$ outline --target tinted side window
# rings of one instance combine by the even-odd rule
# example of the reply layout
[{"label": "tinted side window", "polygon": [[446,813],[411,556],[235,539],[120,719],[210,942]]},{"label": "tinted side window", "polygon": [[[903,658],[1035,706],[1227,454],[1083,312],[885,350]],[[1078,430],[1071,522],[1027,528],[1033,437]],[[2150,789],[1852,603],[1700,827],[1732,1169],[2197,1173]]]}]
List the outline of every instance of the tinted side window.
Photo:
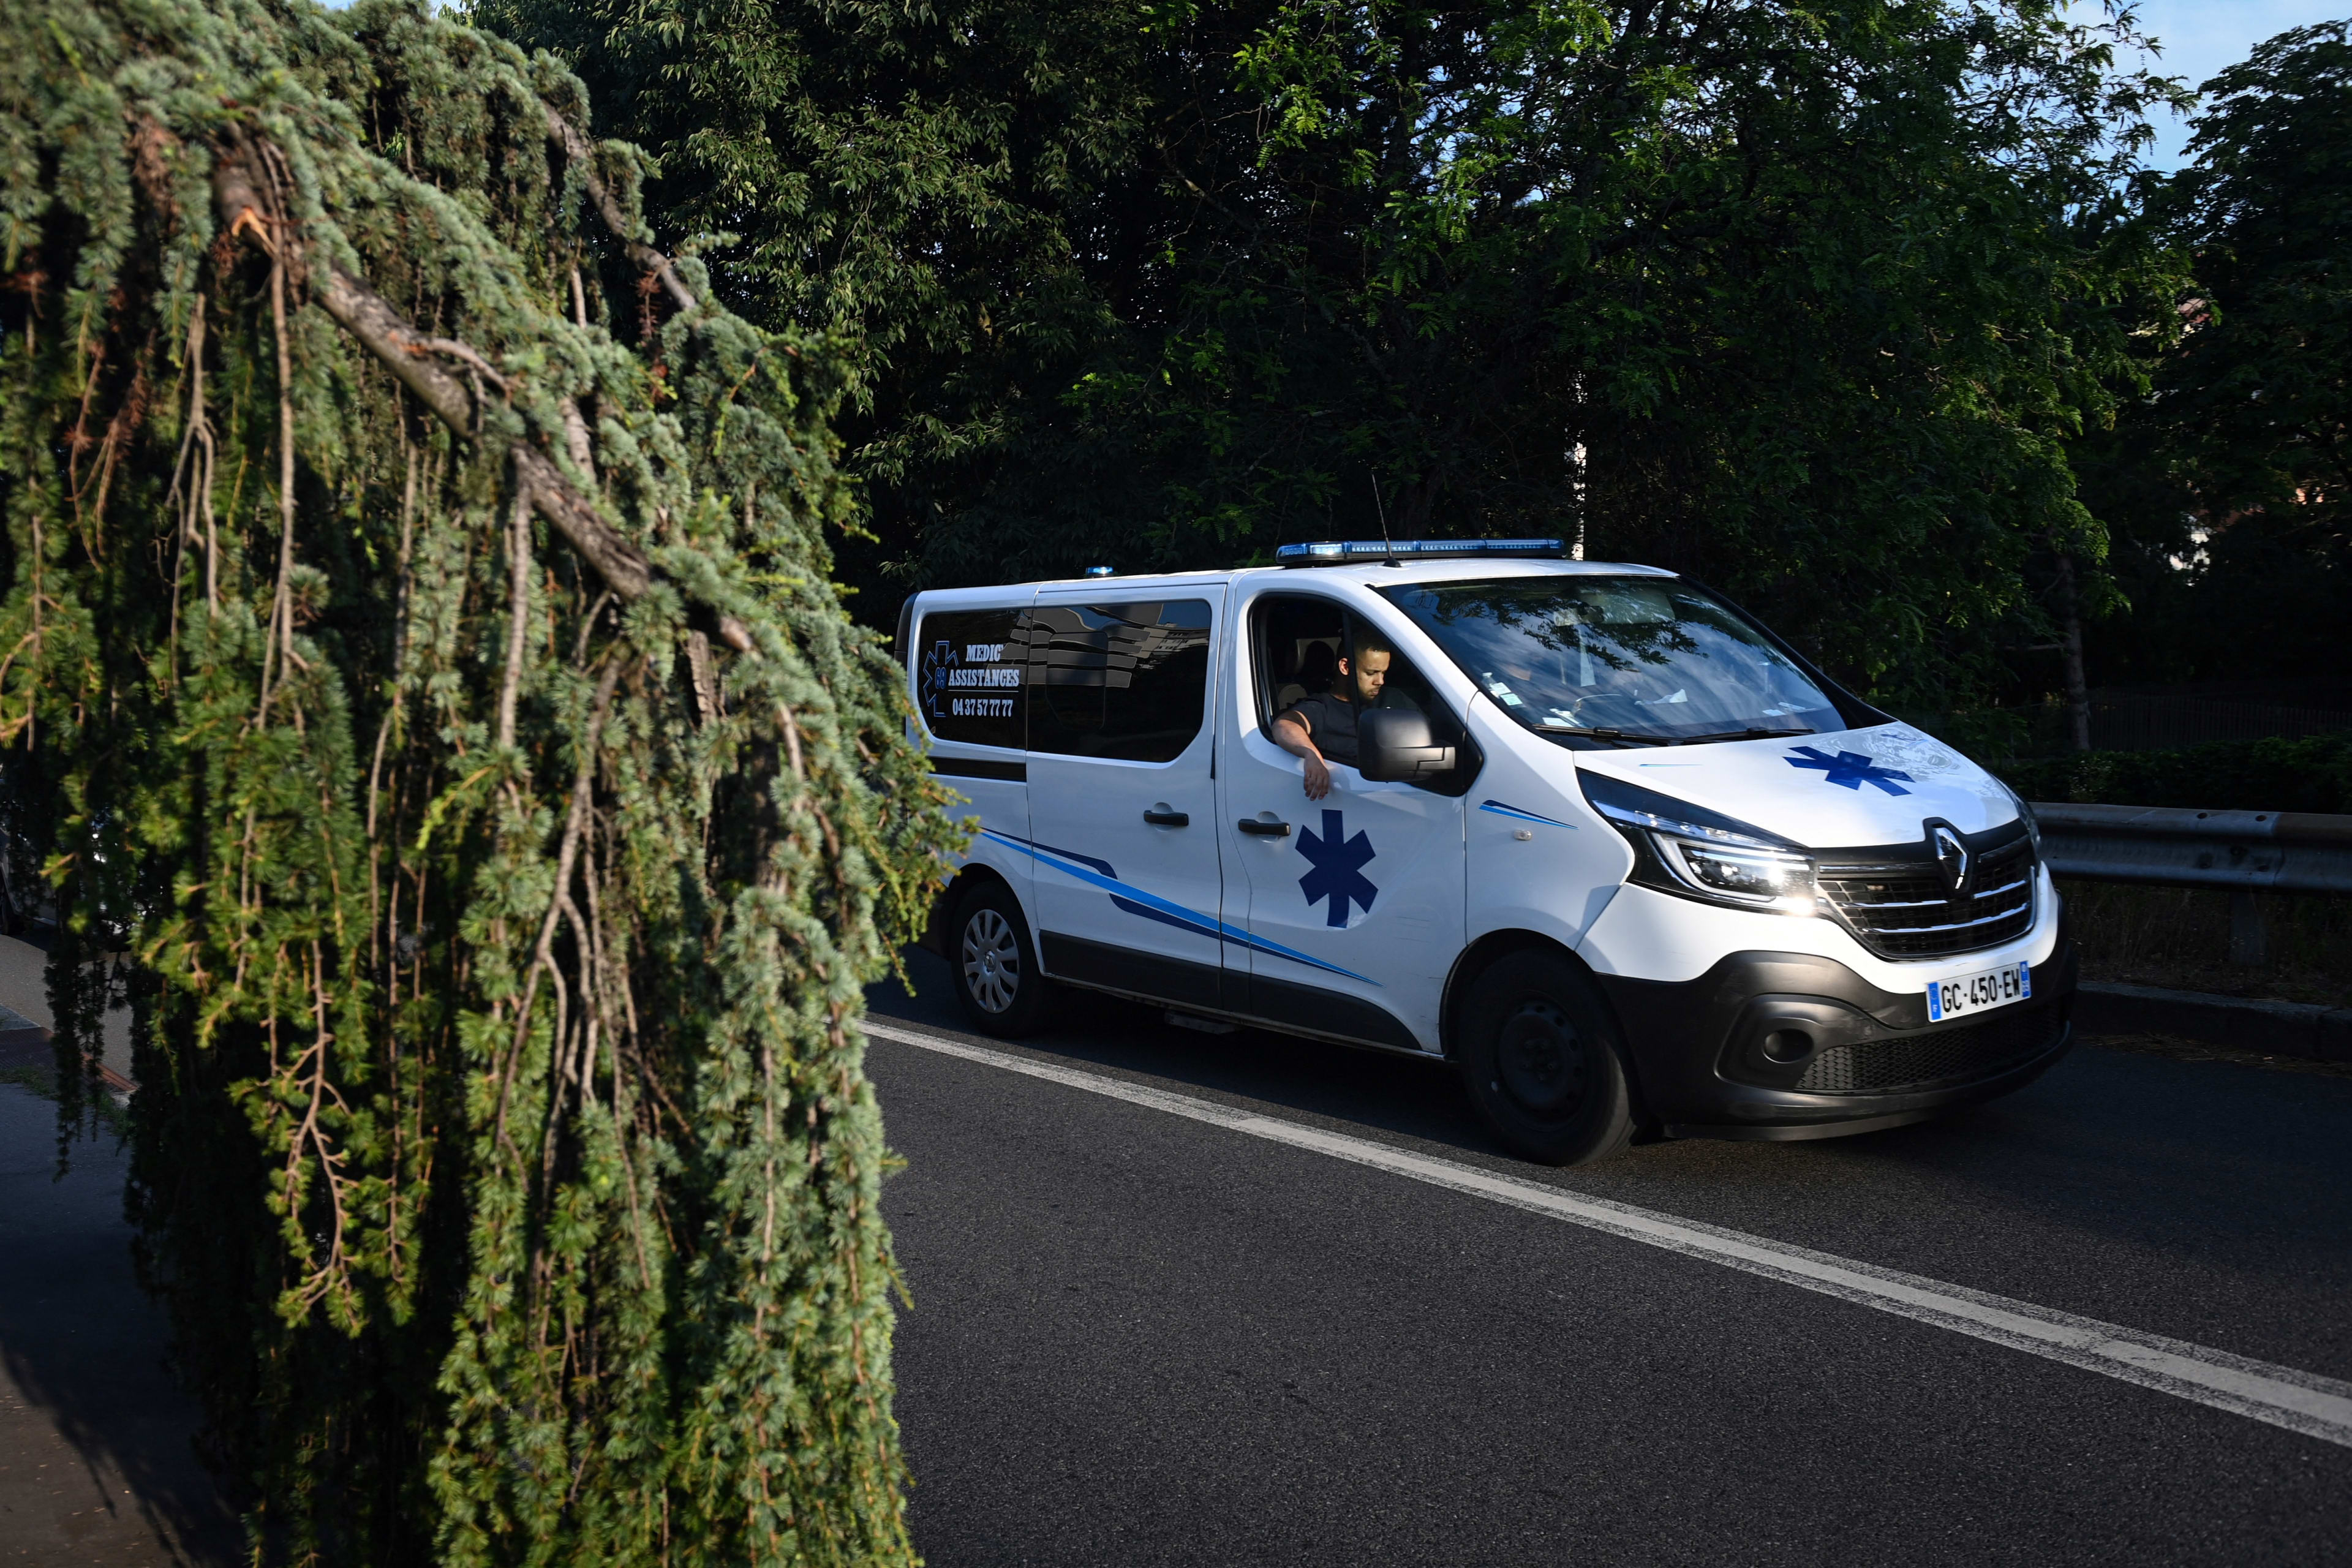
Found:
[{"label": "tinted side window", "polygon": [[1203,723],[1209,669],[1211,607],[1203,599],[1105,605],[1040,606],[1027,617],[1031,710],[1029,744],[1031,751],[1140,762],[1168,762],[1181,754]]},{"label": "tinted side window", "polygon": [[916,682],[917,705],[927,727],[939,739],[1018,749],[1024,743],[1026,694],[1022,682],[1024,647],[1018,626],[1022,612],[1008,608],[998,610],[949,611],[924,615],[916,636],[919,655]]}]

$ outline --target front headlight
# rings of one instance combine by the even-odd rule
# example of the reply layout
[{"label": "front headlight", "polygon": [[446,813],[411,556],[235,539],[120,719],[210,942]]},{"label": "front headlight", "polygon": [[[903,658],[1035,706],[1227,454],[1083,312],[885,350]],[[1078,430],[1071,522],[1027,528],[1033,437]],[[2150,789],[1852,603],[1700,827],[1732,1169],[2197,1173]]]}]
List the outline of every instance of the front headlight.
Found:
[{"label": "front headlight", "polygon": [[2010,797],[2016,808],[2019,818],[2026,828],[2036,864],[2042,860],[2042,847],[2038,821],[2031,805],[2012,787],[1996,777],[1995,781]]},{"label": "front headlight", "polygon": [[1775,851],[1719,848],[1660,833],[1652,834],[1653,843],[1660,849],[1667,868],[1682,877],[1695,889],[1747,903],[1769,904],[1799,895],[1810,901],[1812,890],[1812,868],[1806,857]]},{"label": "front headlight", "polygon": [[1596,773],[1579,770],[1586,796],[1596,811],[1624,835],[1635,850],[1636,865],[1630,880],[1684,897],[1766,912],[1809,916],[1820,912],[1812,860],[1798,847],[1745,823]]}]

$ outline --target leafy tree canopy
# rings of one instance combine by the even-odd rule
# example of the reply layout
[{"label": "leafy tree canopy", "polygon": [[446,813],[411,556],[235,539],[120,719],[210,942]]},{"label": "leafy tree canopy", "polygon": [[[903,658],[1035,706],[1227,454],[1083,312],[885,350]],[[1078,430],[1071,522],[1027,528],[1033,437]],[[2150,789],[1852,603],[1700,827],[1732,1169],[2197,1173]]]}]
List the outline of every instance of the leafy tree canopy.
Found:
[{"label": "leafy tree canopy", "polygon": [[1448,8],[1372,0],[950,7],[481,0],[491,25],[562,52],[664,167],[649,195],[661,225],[738,230],[756,265],[723,264],[747,312],[849,328],[867,345],[856,448],[883,547],[861,570],[905,584],[1234,563],[1286,538],[1375,531],[1563,533],[1591,552],[1694,569],[1757,601],[1848,676],[1894,700],[1990,682],[2003,646],[2042,633],[2035,560],[2100,557],[2103,532],[2075,500],[2063,446],[2134,384],[2128,329],[2162,313],[2173,275],[2129,216],[2118,180],[2162,83],[2112,68],[2130,19],[2084,29],[2041,0],[1841,1],[1804,6],[1674,0],[1613,5],[1511,0]]},{"label": "leafy tree canopy", "polygon": [[2117,679],[2305,677],[2341,672],[2343,627],[2352,613],[2352,47],[2345,22],[2287,31],[2204,86],[2210,108],[2194,124],[2190,165],[2157,193],[2150,212],[2193,258],[2194,281],[2179,297],[2184,332],[2174,349],[2151,353],[2152,388],[2127,407],[2112,437],[2086,442],[2078,455],[2090,497],[2120,533],[2117,571],[2135,609],[2101,630],[2106,672]]}]

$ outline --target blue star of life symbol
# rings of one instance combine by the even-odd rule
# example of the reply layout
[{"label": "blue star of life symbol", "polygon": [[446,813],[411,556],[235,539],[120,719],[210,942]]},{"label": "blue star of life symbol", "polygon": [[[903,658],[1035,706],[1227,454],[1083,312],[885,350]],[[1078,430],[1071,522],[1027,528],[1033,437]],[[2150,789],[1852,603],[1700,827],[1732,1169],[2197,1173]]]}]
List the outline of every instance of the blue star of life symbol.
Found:
[{"label": "blue star of life symbol", "polygon": [[1315,868],[1298,880],[1308,906],[1328,898],[1327,924],[1334,929],[1346,927],[1351,900],[1369,913],[1378,889],[1361,873],[1361,868],[1376,856],[1363,830],[1346,838],[1341,810],[1324,810],[1322,836],[1302,826],[1297,848]]},{"label": "blue star of life symbol", "polygon": [[942,701],[949,673],[958,663],[950,641],[940,638],[925,657],[921,670],[918,706],[929,716],[937,718],[947,717]]},{"label": "blue star of life symbol", "polygon": [[1823,771],[1826,783],[1856,791],[1865,782],[1891,795],[1904,795],[1911,793],[1892,781],[1914,782],[1908,773],[1880,767],[1868,755],[1841,751],[1833,758],[1811,746],[1798,746],[1786,760],[1793,767]]}]

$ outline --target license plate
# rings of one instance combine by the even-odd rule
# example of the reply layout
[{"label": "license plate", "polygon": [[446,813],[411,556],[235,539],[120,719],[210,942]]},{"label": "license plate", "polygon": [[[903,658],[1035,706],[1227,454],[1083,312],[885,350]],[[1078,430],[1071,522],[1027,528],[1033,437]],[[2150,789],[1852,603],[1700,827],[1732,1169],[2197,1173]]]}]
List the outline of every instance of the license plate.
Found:
[{"label": "license plate", "polygon": [[1929,1022],[1941,1022],[1953,1017],[1995,1008],[2031,997],[2030,966],[2022,962],[1927,984],[1926,989]]}]

